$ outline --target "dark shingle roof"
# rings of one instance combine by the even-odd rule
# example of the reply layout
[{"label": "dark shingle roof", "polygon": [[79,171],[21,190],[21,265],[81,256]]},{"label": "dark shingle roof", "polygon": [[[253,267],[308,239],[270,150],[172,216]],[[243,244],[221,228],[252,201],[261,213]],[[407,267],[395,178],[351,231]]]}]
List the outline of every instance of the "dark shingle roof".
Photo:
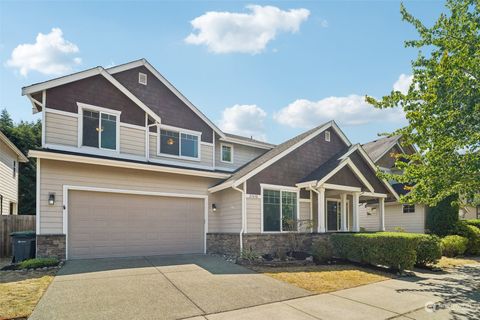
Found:
[{"label": "dark shingle roof", "polygon": [[237,180],[247,174],[251,171],[285,151],[299,142],[322,127],[329,123],[329,122],[323,124],[305,132],[297,136],[278,145],[244,166],[234,173],[231,177],[224,181],[218,184],[226,183]]},{"label": "dark shingle roof", "polygon": [[390,136],[381,138],[367,143],[362,145],[363,148],[371,159],[376,162],[380,156],[381,156],[395,145],[401,137],[401,135],[393,135],[395,136]]}]

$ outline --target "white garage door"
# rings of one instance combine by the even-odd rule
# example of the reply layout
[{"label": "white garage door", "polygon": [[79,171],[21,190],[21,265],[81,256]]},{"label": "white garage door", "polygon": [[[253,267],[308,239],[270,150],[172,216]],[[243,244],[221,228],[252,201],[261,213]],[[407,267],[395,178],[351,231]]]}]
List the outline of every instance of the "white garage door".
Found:
[{"label": "white garage door", "polygon": [[198,253],[204,253],[204,199],[138,195],[83,191],[70,191],[68,199],[68,259],[112,257],[173,254]]}]

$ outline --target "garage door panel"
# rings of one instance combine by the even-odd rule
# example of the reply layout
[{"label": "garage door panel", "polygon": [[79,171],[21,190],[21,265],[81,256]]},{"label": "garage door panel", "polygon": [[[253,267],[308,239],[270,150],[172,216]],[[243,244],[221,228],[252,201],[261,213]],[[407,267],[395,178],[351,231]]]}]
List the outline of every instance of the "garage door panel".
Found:
[{"label": "garage door panel", "polygon": [[70,191],[69,195],[68,226],[68,242],[69,258],[85,258],[172,254],[189,253],[204,253],[204,208],[203,199],[180,198],[136,195],[81,191]]}]

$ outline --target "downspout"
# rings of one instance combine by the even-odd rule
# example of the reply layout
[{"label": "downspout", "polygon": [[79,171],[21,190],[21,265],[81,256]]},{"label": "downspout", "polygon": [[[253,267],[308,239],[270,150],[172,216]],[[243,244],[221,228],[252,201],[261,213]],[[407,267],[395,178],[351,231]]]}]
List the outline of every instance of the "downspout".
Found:
[{"label": "downspout", "polygon": [[241,229],[239,234],[240,248],[240,255],[243,251],[243,235],[245,228],[246,205],[245,196],[245,192],[244,188],[243,190],[235,186],[232,186],[233,189],[241,193],[242,195],[242,214]]}]

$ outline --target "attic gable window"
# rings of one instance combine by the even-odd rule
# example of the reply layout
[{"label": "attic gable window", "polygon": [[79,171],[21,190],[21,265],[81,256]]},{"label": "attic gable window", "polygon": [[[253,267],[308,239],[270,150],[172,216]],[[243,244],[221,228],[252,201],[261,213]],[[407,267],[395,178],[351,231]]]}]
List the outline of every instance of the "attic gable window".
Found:
[{"label": "attic gable window", "polygon": [[143,73],[140,72],[139,75],[139,80],[138,80],[140,84],[145,85],[147,85],[147,74]]},{"label": "attic gable window", "polygon": [[325,141],[330,142],[330,137],[331,139],[330,135],[330,131],[325,131]]}]

